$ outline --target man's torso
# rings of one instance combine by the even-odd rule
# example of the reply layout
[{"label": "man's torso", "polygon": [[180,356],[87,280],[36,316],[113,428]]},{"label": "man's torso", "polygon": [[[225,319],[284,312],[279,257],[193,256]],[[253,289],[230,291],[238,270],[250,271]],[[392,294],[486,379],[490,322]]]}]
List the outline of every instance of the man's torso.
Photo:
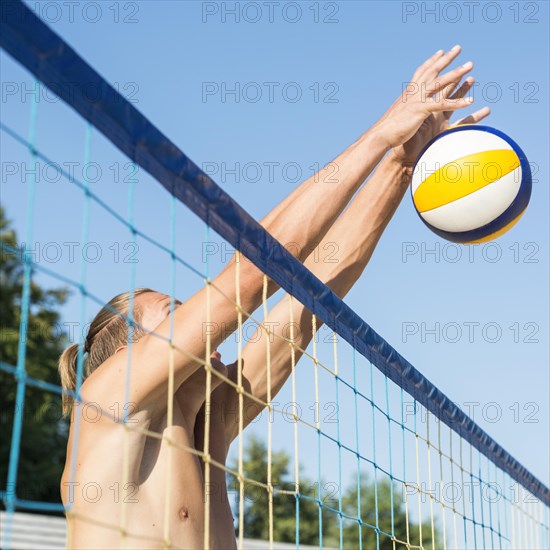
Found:
[{"label": "man's torso", "polygon": [[[175,394],[172,425],[168,428],[167,415],[153,421],[139,411],[129,419],[128,428],[116,423],[106,414],[99,414],[100,418],[93,423],[89,419],[98,417],[97,412],[81,406],[74,411],[81,415],[77,446],[76,424],[73,419],[68,450],[77,450],[74,479],[70,479],[72,457],[69,453],[61,485],[63,501],[75,514],[68,514],[68,533],[70,548],[164,548],[167,541],[172,548],[204,548],[205,501],[205,462],[202,454],[204,439],[204,407],[195,419],[185,418],[177,397],[184,398],[181,387]],[[210,516],[210,547],[230,548],[235,546],[233,519],[228,500],[224,470],[210,463],[209,481],[206,491],[208,495]],[[220,414],[211,414],[210,419],[210,455],[214,461],[225,465],[227,449],[224,421]],[[213,402],[213,410],[221,410],[222,403]]]}]

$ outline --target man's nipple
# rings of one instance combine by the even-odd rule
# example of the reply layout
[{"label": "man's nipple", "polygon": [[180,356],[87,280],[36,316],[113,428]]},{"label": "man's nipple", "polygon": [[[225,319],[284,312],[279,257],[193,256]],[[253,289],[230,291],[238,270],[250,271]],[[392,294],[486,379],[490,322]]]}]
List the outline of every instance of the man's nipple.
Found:
[{"label": "man's nipple", "polygon": [[184,521],[188,519],[189,518],[189,514],[187,508],[185,507],[181,507],[178,513],[179,519],[182,521]]}]

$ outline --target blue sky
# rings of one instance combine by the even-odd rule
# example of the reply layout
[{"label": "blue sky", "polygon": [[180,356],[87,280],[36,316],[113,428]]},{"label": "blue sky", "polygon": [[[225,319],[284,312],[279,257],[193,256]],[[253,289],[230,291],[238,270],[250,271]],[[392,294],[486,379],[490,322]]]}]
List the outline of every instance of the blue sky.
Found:
[{"label": "blue sky", "polygon": [[[345,299],[349,305],[522,463],[548,484],[549,441],[548,192],[548,4],[544,2],[501,2],[488,9],[451,2],[302,2],[298,7],[283,2],[270,13],[262,2],[238,3],[239,19],[223,10],[235,3],[156,1],[94,6],[87,2],[70,13],[66,7],[42,9],[45,4],[27,2],[100,73],[118,88],[195,162],[212,171],[213,179],[258,220],[318,167],[330,161],[380,117],[398,95],[418,64],[438,49],[462,44],[461,62],[473,60],[475,110],[487,104],[493,111],[486,123],[505,132],[520,144],[533,166],[534,180],[530,206],[518,225],[494,244],[469,249],[450,245],[433,234],[419,221],[408,193],[384,235],[363,277]],[[125,289],[133,267],[137,284],[169,292],[172,284],[170,259],[142,241],[135,250],[126,229],[92,205],[89,241],[99,244],[86,250],[87,285],[104,300]],[[82,262],[71,260],[69,249],[82,254],[82,194],[65,182],[43,172],[38,189],[34,236],[43,265],[78,280]],[[85,126],[70,110],[45,92],[38,105],[37,146],[58,163],[69,158],[82,173]],[[91,188],[120,214],[126,215],[129,168],[115,149],[94,131],[90,155],[99,173]],[[140,228],[168,246],[170,198],[146,173],[137,173],[135,219]],[[23,92],[33,84],[27,73],[2,52],[2,121],[27,136],[31,100]],[[176,248],[179,255],[201,270],[204,226],[182,207],[177,207]],[[2,201],[23,241],[26,201],[20,174],[2,174]],[[30,161],[28,153],[2,134],[3,157],[15,171]],[[183,299],[202,286],[200,280],[178,266],[176,290]],[[287,425],[274,423],[275,447],[292,451]],[[298,372],[298,385],[302,384],[304,416],[313,401],[305,390],[311,383],[311,369]],[[64,311],[66,322],[81,322],[77,294]],[[221,239],[210,235],[219,248],[209,259],[212,274],[223,264]],[[352,412],[343,405],[339,411],[342,425],[353,426]],[[299,457],[307,472],[314,472],[306,444]],[[333,401],[333,381],[327,380],[321,387],[327,403]],[[235,348],[230,341],[222,351],[228,361]],[[280,394],[281,403],[290,399],[290,383]],[[327,451],[327,467],[335,466],[337,458]],[[96,304],[87,304],[88,319],[96,312]],[[343,351],[344,369],[349,367],[349,351]],[[45,285],[58,283],[43,275]]]}]

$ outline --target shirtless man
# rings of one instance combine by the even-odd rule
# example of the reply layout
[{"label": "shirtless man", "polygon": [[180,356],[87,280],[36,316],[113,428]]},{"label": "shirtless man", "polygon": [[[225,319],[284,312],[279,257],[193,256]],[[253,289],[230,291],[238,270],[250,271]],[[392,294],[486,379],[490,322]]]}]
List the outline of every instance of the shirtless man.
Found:
[{"label": "shirtless man", "polygon": [[[73,404],[66,465],[61,482],[62,500],[71,510],[67,517],[70,548],[202,548],[207,544],[213,548],[235,548],[234,524],[226,492],[225,472],[210,462],[209,531],[205,533],[205,460],[201,454],[205,447],[205,366],[190,357],[205,357],[206,288],[180,304],[171,313],[170,297],[146,289],[135,292],[135,321],[144,328],[133,335],[137,341],[127,348],[127,322],[104,307],[93,321],[85,343],[88,374],[80,390],[83,401],[95,403],[93,410],[82,404]],[[344,297],[362,273],[408,185],[413,161],[429,139],[448,128],[451,113],[472,104],[465,96],[473,84],[473,77],[460,82],[471,69],[470,63],[440,75],[459,54],[459,46],[447,52],[438,51],[416,70],[410,85],[374,126],[334,160],[339,169],[337,184],[324,185],[325,170],[305,181],[262,220],[261,225],[281,243],[295,242],[294,255],[340,297]],[[208,451],[212,460],[225,465],[229,447],[238,434],[239,424],[233,411],[238,410],[238,392],[214,374],[211,378],[211,406]],[[245,389],[264,403],[267,399],[266,350],[263,339],[252,338],[243,350],[242,378]],[[262,302],[263,274],[249,261],[239,262],[242,309],[252,313]],[[275,396],[291,373],[291,356],[288,343],[275,336],[271,345],[271,396]],[[236,330],[237,312],[231,301],[211,287],[211,322]],[[311,315],[297,300],[292,300],[293,318],[297,325],[295,345],[304,350],[312,338]],[[77,345],[72,345],[60,358],[60,372],[64,388],[74,389]],[[128,448],[125,465],[121,413],[114,404],[125,403],[126,373],[131,360]],[[212,283],[235,302],[235,261],[231,261]],[[310,254],[315,248],[329,242],[338,242],[339,263],[315,262]],[[168,340],[173,322],[174,406],[171,428],[167,409],[170,354]],[[290,320],[289,304],[285,299],[269,312],[270,327],[284,327]],[[238,363],[225,365],[216,351],[210,357],[212,368],[236,382]],[[254,400],[244,396],[245,428],[261,410]],[[128,313],[128,294],[114,298],[109,305],[124,314]],[[489,114],[486,107],[458,122],[475,123]],[[210,335],[213,351],[229,334],[228,330]],[[342,215],[345,207],[383,157],[379,167]],[[74,445],[77,418],[80,425],[78,445]],[[276,284],[269,282],[268,295],[276,291]],[[71,479],[71,464],[74,459],[74,475]]]}]

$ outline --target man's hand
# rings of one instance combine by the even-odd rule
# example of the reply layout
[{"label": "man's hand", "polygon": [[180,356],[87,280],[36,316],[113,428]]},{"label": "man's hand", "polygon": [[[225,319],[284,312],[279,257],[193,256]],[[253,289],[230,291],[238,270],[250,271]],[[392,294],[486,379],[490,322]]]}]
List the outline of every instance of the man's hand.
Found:
[{"label": "man's hand", "polygon": [[[450,121],[453,111],[444,111],[431,114],[426,118],[417,131],[408,141],[392,150],[390,153],[394,159],[406,166],[412,167],[425,145],[437,135],[453,126],[457,126],[463,124],[473,124],[479,122],[490,114],[490,109],[485,107],[461,119],[451,126]],[[457,100],[464,96],[471,88],[475,81],[473,77],[468,77],[454,93],[451,97],[452,100]]]},{"label": "man's hand", "polygon": [[[474,99],[465,97],[473,84],[474,80],[471,76],[465,80],[458,90],[456,89],[460,81],[472,68],[473,64],[469,62],[440,76],[440,72],[446,68],[460,53],[460,46],[455,46],[446,54],[441,50],[437,52],[417,69],[403,93],[376,124],[381,138],[395,150],[391,153],[404,164],[412,164],[424,145],[432,138],[449,127],[449,119],[454,111],[471,105]],[[457,123],[475,123],[489,115],[489,108],[484,108]]]}]

